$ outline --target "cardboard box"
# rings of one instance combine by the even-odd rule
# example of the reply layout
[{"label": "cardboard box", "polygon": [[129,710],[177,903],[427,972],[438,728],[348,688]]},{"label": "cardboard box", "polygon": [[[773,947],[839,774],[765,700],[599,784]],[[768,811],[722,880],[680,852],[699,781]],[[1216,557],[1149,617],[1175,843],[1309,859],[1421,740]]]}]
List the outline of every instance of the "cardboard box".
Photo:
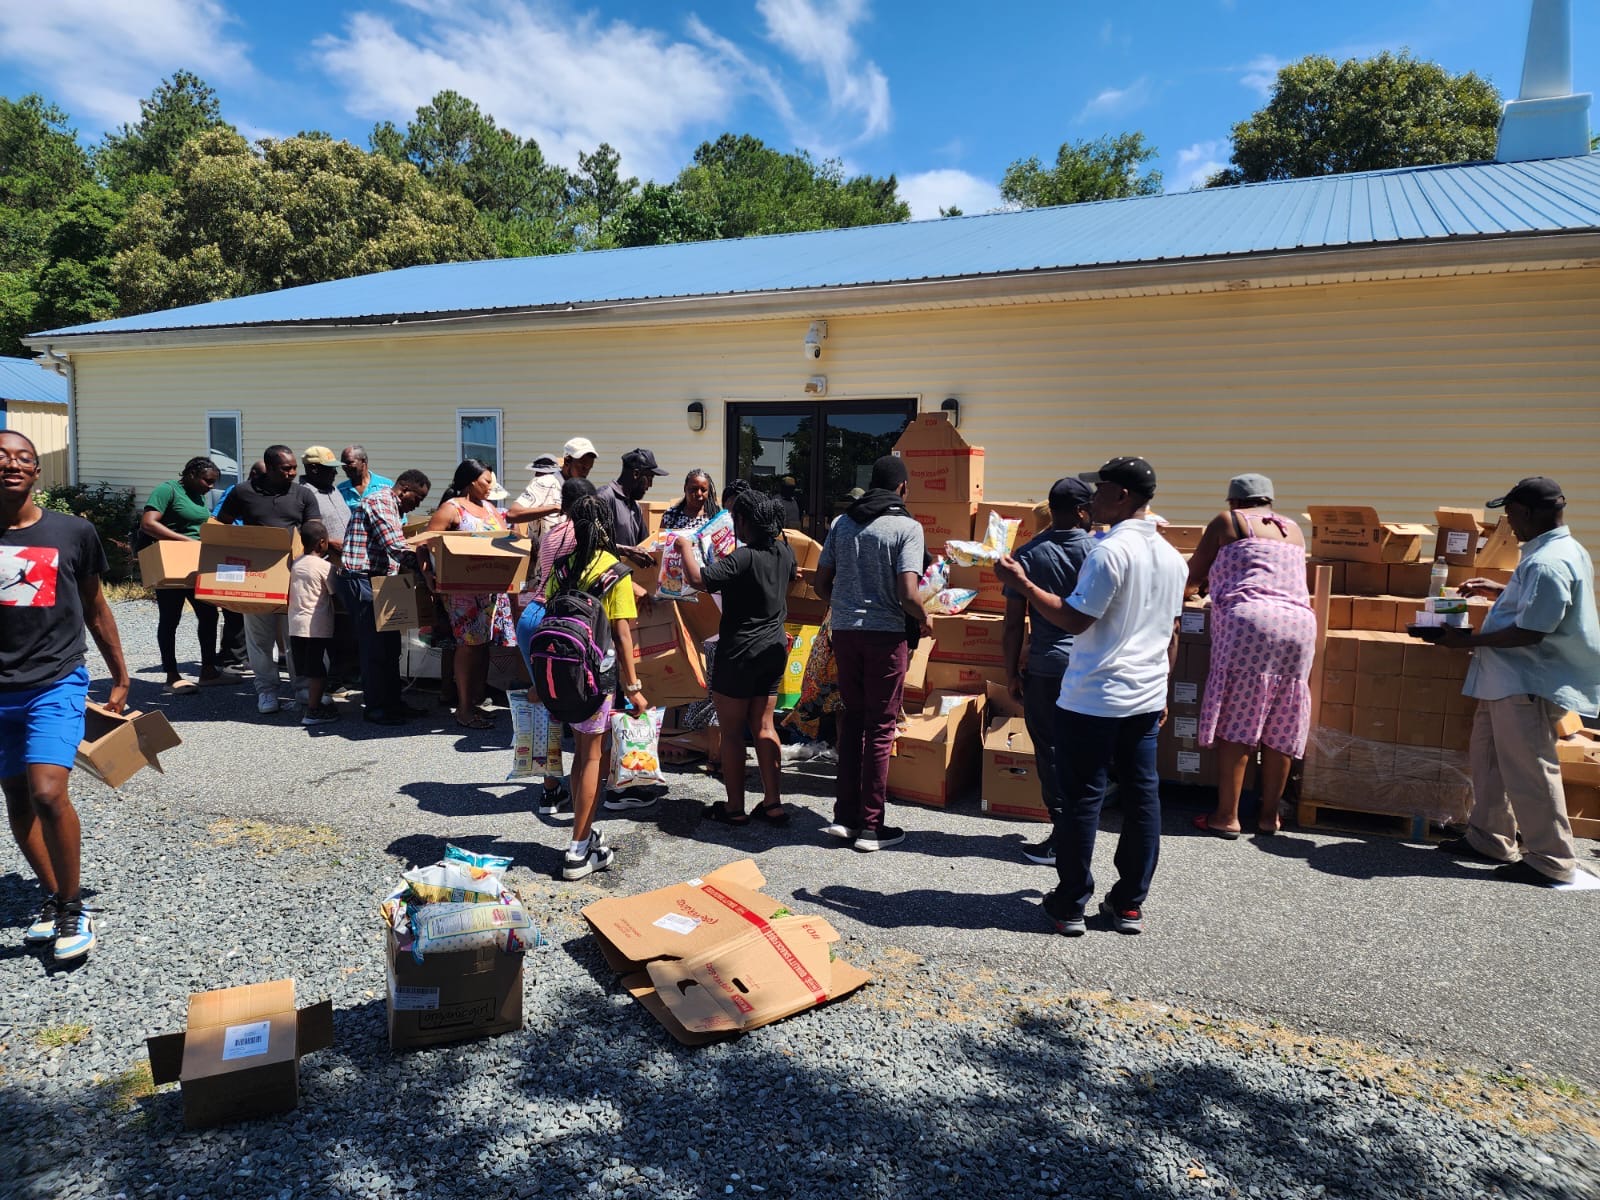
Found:
[{"label": "cardboard box", "polygon": [[1328,630],[1348,630],[1353,628],[1353,598],[1346,595],[1332,595],[1329,600],[1329,609],[1327,625]]},{"label": "cardboard box", "polygon": [[1313,526],[1312,555],[1323,558],[1372,563],[1413,562],[1419,559],[1423,538],[1430,532],[1427,525],[1381,521],[1373,508],[1366,506],[1324,506],[1309,506],[1308,516]]},{"label": "cardboard box", "polygon": [[1360,643],[1360,636],[1352,631],[1329,631],[1324,642],[1324,669],[1349,672],[1358,670],[1358,654]]},{"label": "cardboard box", "polygon": [[986,692],[987,720],[984,732],[981,778],[981,805],[984,812],[1043,821],[1052,820],[1043,802],[1034,746],[1028,733],[1021,704],[1013,699],[1005,686],[990,684]]},{"label": "cardboard box", "polygon": [[1353,705],[1355,702],[1357,674],[1353,672],[1325,670],[1323,675],[1321,700],[1323,704],[1334,704]]},{"label": "cardboard box", "polygon": [[298,1072],[300,1056],[333,1045],[332,1006],[330,1000],[296,1009],[293,979],[190,994],[186,1030],[145,1039],[154,1084],[180,1083],[186,1127],[197,1129],[294,1110],[299,1102]]},{"label": "cardboard box", "polygon": [[952,616],[935,616],[931,618],[934,635],[934,646],[930,661],[999,668],[1004,671],[1007,665],[1003,642],[1004,618],[990,614],[964,614]]},{"label": "cardboard box", "polygon": [[982,696],[929,691],[921,713],[910,717],[897,734],[889,767],[888,790],[892,797],[944,808],[951,799],[978,782],[981,767],[983,719],[986,699]]},{"label": "cardboard box", "polygon": [[1439,748],[1443,740],[1443,729],[1445,717],[1443,712],[1427,711],[1413,711],[1403,708],[1398,711],[1395,740],[1397,744],[1408,747]]},{"label": "cardboard box", "polygon": [[1201,748],[1193,739],[1181,738],[1164,730],[1158,738],[1157,766],[1159,778],[1187,786],[1215,787],[1218,781],[1216,753],[1213,749]]},{"label": "cardboard box", "polygon": [[1397,673],[1393,675],[1379,675],[1357,672],[1354,704],[1358,710],[1365,708],[1398,708],[1403,678]]},{"label": "cardboard box", "polygon": [[1330,572],[1329,592],[1335,594],[1349,594],[1351,590],[1348,585],[1347,578],[1348,565],[1345,561],[1307,556],[1307,590],[1314,594],[1316,589],[1316,575],[1318,567],[1328,567]]},{"label": "cardboard box", "polygon": [[892,452],[905,461],[908,474],[907,498],[915,509],[919,502],[947,503],[960,501],[977,502],[983,499],[984,453],[983,448],[970,446],[943,413],[920,413],[908,423]]},{"label": "cardboard box", "polygon": [[479,594],[515,592],[521,588],[529,569],[532,547],[530,540],[507,534],[451,532],[423,533],[408,543],[431,557],[438,593]]},{"label": "cardboard box", "polygon": [[645,521],[645,527],[648,533],[653,535],[660,532],[665,513],[673,502],[667,501],[654,502],[646,501],[639,501],[639,506]]},{"label": "cardboard box", "polygon": [[654,605],[654,612],[635,624],[636,640],[634,651],[637,674],[648,701],[653,707],[668,707],[705,700],[708,694],[703,662],[684,624],[680,604],[659,602]]},{"label": "cardboard box", "polygon": [[1206,525],[1182,525],[1169,523],[1159,527],[1159,534],[1166,542],[1181,553],[1190,555],[1197,548],[1205,530]]},{"label": "cardboard box", "polygon": [[965,501],[952,503],[919,502],[911,505],[911,514],[923,528],[926,553],[936,555],[941,553],[948,540],[972,540],[976,506]]},{"label": "cardboard box", "polygon": [[1365,632],[1357,638],[1357,672],[1364,676],[1402,676],[1404,667],[1405,651],[1412,639],[1400,634]]},{"label": "cardboard box", "polygon": [[1435,512],[1438,529],[1434,558],[1442,556],[1450,566],[1480,568],[1515,569],[1520,556],[1519,543],[1503,515],[1495,524],[1485,523],[1483,509],[1442,507]]},{"label": "cardboard box", "polygon": [[815,573],[821,550],[821,544],[798,530],[785,530],[785,537],[794,554],[801,577],[790,585],[786,599],[788,621],[803,625],[820,625],[826,617],[828,606],[815,590]]},{"label": "cardboard box", "polygon": [[182,745],[181,739],[161,712],[142,713],[137,710],[117,713],[102,705],[89,701],[85,707],[84,736],[77,747],[75,764],[113,788],[120,787],[146,766],[164,772],[158,757],[160,752]]},{"label": "cardboard box", "polygon": [[927,692],[940,691],[982,695],[991,684],[1005,687],[1009,674],[1003,666],[981,666],[932,660],[926,663],[924,697]]},{"label": "cardboard box", "polygon": [[494,946],[430,953],[418,964],[409,949],[399,949],[393,930],[387,930],[386,959],[388,1032],[391,1050],[447,1043],[521,1030],[523,1022],[523,953],[509,953]]},{"label": "cardboard box", "polygon": [[989,512],[995,512],[1004,520],[1017,522],[1017,528],[1010,548],[1014,550],[1024,545],[1040,532],[1050,528],[1053,523],[1047,503],[986,501],[977,506],[974,521],[974,533],[980,540],[987,528]]},{"label": "cardboard box", "polygon": [[[1380,705],[1363,705],[1358,703],[1352,712],[1351,731],[1353,737],[1376,743],[1391,744],[1395,742],[1398,733],[1399,713],[1397,709]],[[1377,757],[1385,759],[1370,766],[1374,774],[1392,773],[1393,765],[1392,753],[1385,758],[1381,753]],[[1352,770],[1356,764],[1352,761]]]},{"label": "cardboard box", "polygon": [[920,710],[929,688],[927,677],[933,645],[932,639],[924,637],[919,642],[917,649],[911,654],[903,687],[903,699],[906,707]]},{"label": "cardboard box", "polygon": [[1348,593],[1357,597],[1377,596],[1387,594],[1390,566],[1409,566],[1415,564],[1386,564],[1379,562],[1353,562],[1345,565],[1345,582]]},{"label": "cardboard box", "polygon": [[1441,749],[1464,754],[1470,750],[1472,727],[1474,723],[1474,716],[1448,712],[1445,714],[1441,736]]},{"label": "cardboard box", "polygon": [[[1427,677],[1404,677],[1401,681],[1399,706],[1402,710],[1411,712],[1442,715],[1449,711],[1451,701],[1461,693],[1459,681]],[[1426,744],[1438,745],[1438,741]]]},{"label": "cardboard box", "polygon": [[766,883],[753,861],[741,859],[693,880],[630,897],[607,897],[582,910],[608,963],[623,975],[622,984],[681,1044],[700,1045],[753,1029],[852,993],[871,978],[835,954],[838,935],[822,918],[777,914],[787,905],[756,890]]},{"label": "cardboard box", "polygon": [[1409,598],[1422,598],[1428,595],[1431,578],[1432,564],[1427,562],[1389,564],[1387,568],[1387,583],[1384,591],[1391,595]]},{"label": "cardboard box", "polygon": [[1419,606],[1417,601],[1385,595],[1381,596],[1355,596],[1351,598],[1351,628],[1359,630],[1367,630],[1386,633],[1403,632],[1408,621]]},{"label": "cardboard box", "polygon": [[1514,569],[1450,566],[1448,570],[1447,585],[1456,589],[1471,578],[1482,578],[1503,584],[1508,583]]},{"label": "cardboard box", "polygon": [[419,629],[432,625],[434,616],[431,596],[421,578],[408,570],[392,576],[375,577],[371,580],[375,626],[378,631]]},{"label": "cardboard box", "polygon": [[159,588],[193,588],[199,571],[201,544],[198,540],[185,540],[181,541],[167,540],[153,541],[138,553],[137,557],[141,580],[146,587]]},{"label": "cardboard box", "polygon": [[1178,633],[1180,643],[1189,643],[1201,641],[1209,643],[1211,611],[1209,604],[1185,603],[1179,618]]},{"label": "cardboard box", "polygon": [[290,569],[294,536],[292,530],[255,526],[233,526],[211,521],[202,525],[200,533],[201,551],[195,585],[196,597],[228,610],[243,613],[287,613]]},{"label": "cardboard box", "polygon": [[1459,682],[1465,679],[1470,660],[1470,650],[1452,649],[1408,638],[1404,648],[1402,674],[1415,678],[1426,678],[1456,681],[1459,692]]},{"label": "cardboard box", "polygon": [[1347,735],[1352,733],[1353,707],[1349,705],[1323,703],[1319,711],[1319,725]]},{"label": "cardboard box", "polygon": [[950,586],[954,588],[972,589],[978,593],[965,612],[970,613],[1004,614],[1007,605],[1003,587],[993,569],[987,565],[977,565],[966,567],[951,565],[949,574]]}]

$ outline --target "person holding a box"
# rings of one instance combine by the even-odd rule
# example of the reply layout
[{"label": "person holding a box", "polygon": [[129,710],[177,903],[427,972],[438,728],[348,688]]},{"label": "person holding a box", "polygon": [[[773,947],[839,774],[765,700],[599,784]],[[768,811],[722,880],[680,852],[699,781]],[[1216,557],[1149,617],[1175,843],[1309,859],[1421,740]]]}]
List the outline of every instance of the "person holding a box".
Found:
[{"label": "person holding a box", "polygon": [[837,717],[838,759],[834,820],[824,831],[867,853],[905,841],[905,830],[884,824],[889,768],[910,654],[911,630],[930,638],[933,630],[917,593],[925,557],[922,527],[910,514],[904,501],[909,476],[903,459],[890,454],[874,462],[868,490],[837,519],[819,557],[815,589],[831,607],[830,636],[843,706]]},{"label": "person holding a box", "polygon": [[0,613],[0,787],[4,792],[12,834],[45,893],[38,918],[27,928],[23,941],[39,947],[53,942],[57,962],[79,959],[94,949],[97,934],[80,898],[81,827],[68,793],[68,781],[83,737],[89,678],[85,663],[85,626],[92,635],[112,675],[108,708],[118,713],[125,707],[130,680],[115,619],[100,586],[108,563],[94,526],[79,517],[43,510],[33,499],[40,472],[38,449],[30,439],[15,431],[0,431]]},{"label": "person holding a box", "polygon": [[[193,586],[157,588],[155,595],[158,614],[157,643],[166,680],[163,690],[169,693],[195,692],[197,685],[183,678],[176,660],[176,635],[186,603],[195,613],[200,653],[199,686],[217,686],[237,682],[239,677],[221,670],[216,663],[217,647],[218,608],[196,598]],[[198,542],[200,527],[212,517],[204,499],[219,480],[219,471],[211,459],[202,456],[190,459],[178,479],[166,481],[152,490],[140,518],[140,533],[151,540]]]},{"label": "person holding a box", "polygon": [[[244,525],[296,530],[306,521],[319,518],[315,500],[307,489],[297,486],[298,464],[293,451],[286,445],[273,445],[263,452],[264,473],[235,486],[219,508],[219,519],[226,523],[236,521]],[[287,622],[284,613],[245,613],[244,621],[247,649],[258,698],[257,713],[267,715],[280,712],[279,675],[276,653],[279,646],[287,644]],[[303,680],[293,679],[297,694],[304,692]]]},{"label": "person holding a box", "polygon": [[1054,839],[1059,883],[1043,904],[1058,933],[1076,937],[1086,932],[1085,909],[1095,892],[1091,866],[1100,813],[1111,770],[1115,767],[1123,814],[1115,861],[1119,877],[1099,908],[1117,932],[1136,935],[1144,930],[1144,904],[1159,857],[1161,814],[1156,757],[1158,732],[1166,718],[1166,696],[1177,623],[1182,611],[1186,569],[1182,557],[1162,537],[1147,513],[1156,489],[1156,474],[1141,457],[1113,458],[1084,481],[1096,481],[1090,510],[1094,521],[1111,527],[1084,559],[1074,591],[1065,599],[1037,586],[1009,554],[995,568],[1003,584],[1023,594],[1034,610],[1075,638],[1057,702],[1055,745],[1062,798]]},{"label": "person holding a box", "polygon": [[1501,508],[1521,547],[1520,560],[1507,585],[1476,577],[1461,585],[1461,594],[1496,598],[1479,632],[1447,627],[1438,644],[1474,650],[1462,692],[1477,701],[1470,746],[1474,799],[1466,835],[1440,843],[1441,852],[1498,864],[1495,875],[1505,880],[1549,887],[1575,878],[1576,855],[1557,754],[1556,725],[1567,709],[1592,718],[1600,712],[1600,622],[1597,618],[1592,558],[1564,524],[1566,499],[1560,485],[1545,476],[1521,479],[1507,494],[1487,502],[1489,508]]},{"label": "person holding a box", "polygon": [[1304,536],[1295,523],[1272,512],[1273,482],[1261,474],[1244,474],[1229,481],[1226,510],[1209,522],[1189,563],[1188,588],[1210,592],[1213,628],[1210,665],[1199,720],[1199,745],[1216,746],[1219,785],[1217,810],[1194,818],[1196,830],[1232,841],[1240,835],[1239,805],[1249,756],[1258,744],[1262,752],[1261,808],[1256,821],[1259,834],[1270,836],[1279,831],[1281,802],[1293,761],[1304,754],[1310,727],[1311,697],[1308,682],[1317,646],[1317,624],[1308,593]]},{"label": "person holding a box", "polygon": [[[1004,635],[1004,648],[1010,695],[1023,705],[1025,723],[1033,746],[1042,801],[1053,817],[1061,810],[1061,791],[1055,763],[1054,716],[1064,674],[1069,663],[1073,637],[1036,611],[1031,621],[1025,667],[1021,648],[1029,604],[1022,593],[1007,587]],[[1093,490],[1074,475],[1059,480],[1051,487],[1048,498],[1052,524],[1017,550],[1014,557],[1031,581],[1061,598],[1073,594],[1082,563],[1094,544],[1089,513]],[[1055,866],[1054,833],[1037,846],[1024,849],[1025,858],[1040,865]]]}]

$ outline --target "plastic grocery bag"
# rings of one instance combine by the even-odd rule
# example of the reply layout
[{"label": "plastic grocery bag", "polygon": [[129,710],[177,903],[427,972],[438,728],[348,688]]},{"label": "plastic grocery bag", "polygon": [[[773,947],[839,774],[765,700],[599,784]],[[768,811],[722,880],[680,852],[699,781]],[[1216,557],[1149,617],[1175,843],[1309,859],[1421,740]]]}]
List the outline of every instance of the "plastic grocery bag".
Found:
[{"label": "plastic grocery bag", "polygon": [[968,567],[984,563],[994,563],[1010,551],[1020,525],[1019,520],[1007,520],[991,509],[988,515],[988,522],[981,542],[953,540],[946,543],[945,554],[959,566]]},{"label": "plastic grocery bag", "polygon": [[506,779],[513,781],[560,774],[559,763],[552,769],[549,761],[550,723],[549,712],[541,705],[531,701],[520,691],[507,692],[507,702],[511,711],[513,731],[513,762]]},{"label": "plastic grocery bag", "polygon": [[947,588],[924,600],[923,607],[930,616],[955,615],[964,611],[973,601],[978,593],[973,589]]},{"label": "plastic grocery bag", "polygon": [[731,510],[723,509],[699,530],[697,537],[702,563],[709,564],[727,556],[737,547],[737,543]]},{"label": "plastic grocery bag", "polygon": [[918,584],[918,599],[925,609],[937,594],[949,587],[949,565],[943,558],[939,556],[923,571]]},{"label": "plastic grocery bag", "polygon": [[658,745],[664,710],[651,709],[642,714],[616,713],[611,717],[612,754],[608,783],[614,790],[650,784],[666,784],[661,769]]}]

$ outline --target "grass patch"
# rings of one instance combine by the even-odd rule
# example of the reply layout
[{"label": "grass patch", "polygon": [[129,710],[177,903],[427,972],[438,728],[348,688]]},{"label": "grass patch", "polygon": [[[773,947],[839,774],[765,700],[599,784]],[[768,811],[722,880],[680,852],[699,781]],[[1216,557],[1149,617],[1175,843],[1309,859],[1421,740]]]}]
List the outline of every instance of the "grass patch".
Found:
[{"label": "grass patch", "polygon": [[137,600],[154,601],[155,590],[135,581],[127,581],[102,583],[103,592],[108,601],[126,601]]},{"label": "grass patch", "polygon": [[114,1112],[127,1112],[135,1108],[140,1101],[156,1094],[156,1089],[148,1062],[138,1062],[110,1079],[105,1085],[110,1097],[110,1106]]},{"label": "grass patch", "polygon": [[227,847],[248,843],[253,844],[260,855],[275,855],[289,850],[305,852],[334,848],[339,845],[338,835],[332,828],[325,826],[291,826],[256,820],[240,820],[228,819],[213,823],[208,829],[214,839],[212,846]]},{"label": "grass patch", "polygon": [[56,1049],[81,1043],[86,1039],[91,1031],[91,1025],[78,1023],[68,1023],[47,1027],[40,1030],[35,1036],[36,1043],[43,1048]]}]

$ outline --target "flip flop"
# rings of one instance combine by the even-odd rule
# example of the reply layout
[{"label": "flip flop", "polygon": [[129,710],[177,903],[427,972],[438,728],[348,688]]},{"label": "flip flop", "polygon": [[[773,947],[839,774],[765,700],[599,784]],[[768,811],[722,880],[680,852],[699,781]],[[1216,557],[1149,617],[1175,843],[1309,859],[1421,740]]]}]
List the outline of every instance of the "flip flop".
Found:
[{"label": "flip flop", "polygon": [[162,689],[163,694],[186,694],[198,691],[198,686],[192,681],[185,679],[182,679],[165,684]]},{"label": "flip flop", "polygon": [[737,814],[730,812],[725,801],[717,801],[708,806],[707,815],[714,821],[732,827],[742,827],[749,824],[750,816],[744,813]]},{"label": "flip flop", "polygon": [[750,815],[770,825],[777,826],[786,825],[790,819],[790,812],[782,806],[782,801],[761,804]]},{"label": "flip flop", "polygon": [[1211,826],[1209,822],[1209,814],[1200,814],[1195,817],[1192,822],[1194,829],[1202,833],[1225,840],[1239,840],[1242,831],[1236,830],[1232,831],[1220,829]]}]

